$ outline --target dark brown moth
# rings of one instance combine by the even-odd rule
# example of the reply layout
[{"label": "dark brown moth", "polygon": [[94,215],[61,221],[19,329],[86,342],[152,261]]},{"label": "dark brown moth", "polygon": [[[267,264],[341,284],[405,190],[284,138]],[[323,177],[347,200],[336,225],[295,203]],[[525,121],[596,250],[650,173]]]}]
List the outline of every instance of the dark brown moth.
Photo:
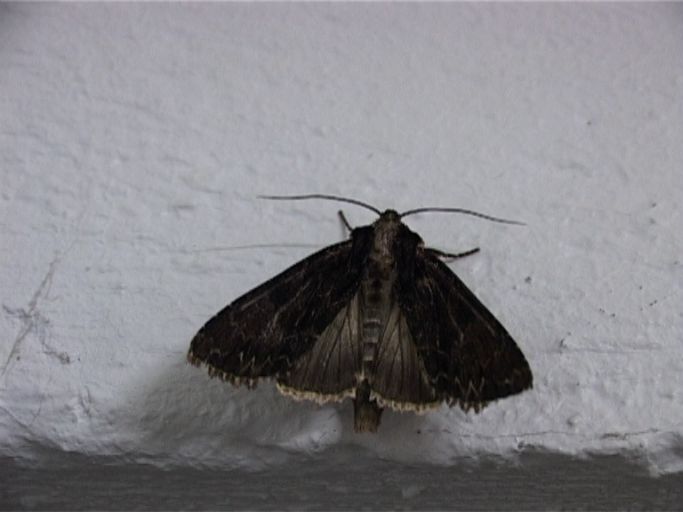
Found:
[{"label": "dark brown moth", "polygon": [[354,429],[358,432],[376,432],[383,409],[423,411],[445,404],[478,411],[492,401],[532,388],[532,374],[524,355],[502,325],[450,269],[441,258],[463,256],[479,250],[453,255],[425,247],[421,238],[400,220],[407,215],[427,211],[461,212],[500,222],[516,223],[457,208],[421,208],[400,214],[393,210],[380,211],[356,200],[323,195],[301,196],[269,196],[273,199],[330,199],[361,205],[380,215],[373,224],[352,229],[350,239],[325,248],[308,257],[234,301],[209,320],[192,340],[187,360],[198,366],[205,363],[211,376],[253,387],[260,378],[274,378],[281,393],[322,403],[352,397],[354,404]]}]

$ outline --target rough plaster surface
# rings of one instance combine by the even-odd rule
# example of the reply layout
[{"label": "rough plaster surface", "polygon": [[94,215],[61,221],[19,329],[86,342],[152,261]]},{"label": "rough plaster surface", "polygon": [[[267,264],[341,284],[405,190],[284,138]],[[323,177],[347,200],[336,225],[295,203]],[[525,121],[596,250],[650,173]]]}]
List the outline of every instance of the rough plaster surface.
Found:
[{"label": "rough plaster surface", "polygon": [[[636,453],[652,473],[683,471],[683,307],[681,251],[683,174],[683,8],[680,4],[538,5],[240,5],[32,5],[2,4],[0,18],[0,456],[41,459],[37,446],[153,464],[250,469],[285,466],[290,457],[344,453],[345,447],[395,462],[454,465],[464,456],[514,455],[528,448],[576,454]],[[335,192],[399,210],[428,205],[459,206],[526,221],[527,227],[507,227],[464,217],[436,215],[413,217],[409,223],[431,245],[451,252],[481,246],[482,254],[454,263],[453,268],[501,320],[526,353],[536,377],[534,390],[471,415],[446,408],[424,416],[388,412],[377,437],[353,434],[350,404],[327,406],[291,402],[267,384],[252,392],[209,380],[205,372],[185,364],[185,354],[194,332],[223,305],[312,251],[343,236],[333,203],[270,203],[254,198],[261,193]],[[372,222],[371,213],[349,207],[345,212],[354,225]],[[252,244],[312,244],[308,247],[235,248]]]}]

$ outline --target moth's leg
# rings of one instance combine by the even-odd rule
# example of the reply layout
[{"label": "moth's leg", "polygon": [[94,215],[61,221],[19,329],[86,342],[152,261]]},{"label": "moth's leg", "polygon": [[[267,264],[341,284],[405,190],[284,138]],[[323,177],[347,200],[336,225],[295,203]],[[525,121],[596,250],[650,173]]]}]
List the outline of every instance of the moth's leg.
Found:
[{"label": "moth's leg", "polygon": [[466,251],[459,253],[448,253],[435,249],[426,249],[436,256],[446,259],[451,260],[462,258],[476,253],[480,251],[480,247],[476,247],[476,248]]},{"label": "moth's leg", "polygon": [[338,210],[338,214],[342,223],[349,232],[349,233],[353,231],[353,229],[348,221],[345,216],[342,210]]}]

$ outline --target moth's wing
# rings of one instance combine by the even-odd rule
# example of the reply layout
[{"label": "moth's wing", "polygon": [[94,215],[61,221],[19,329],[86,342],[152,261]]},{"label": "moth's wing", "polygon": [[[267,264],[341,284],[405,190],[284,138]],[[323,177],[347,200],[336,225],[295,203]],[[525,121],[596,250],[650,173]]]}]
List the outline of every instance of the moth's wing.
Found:
[{"label": "moth's wing", "polygon": [[438,396],[452,405],[457,403],[465,410],[472,408],[478,410],[491,401],[521,392],[532,387],[532,373],[522,352],[502,325],[436,254],[428,249],[417,248],[413,257],[402,257],[398,289],[400,310],[404,314],[418,353],[432,385]]},{"label": "moth's wing", "polygon": [[399,410],[413,410],[418,411],[438,406],[441,400],[437,395],[431,383],[417,350],[416,342],[408,325],[407,318],[400,308],[395,296],[389,311],[388,319],[382,330],[376,350],[372,388],[381,404]]},{"label": "moth's wing", "polygon": [[278,378],[278,388],[284,393],[297,398],[311,399],[321,402],[340,399],[353,394],[356,382],[356,376],[361,370],[362,353],[359,294],[357,292],[348,303],[340,310],[332,321],[314,341],[312,348],[295,360],[288,373]]},{"label": "moth's wing", "polygon": [[204,325],[191,342],[188,359],[195,364],[207,364],[210,373],[235,383],[252,382],[260,377],[284,377],[299,359],[313,348],[317,339],[349,303],[357,292],[372,238],[372,227],[354,229],[351,240],[330,246],[310,256],[236,300],[217,314]]}]

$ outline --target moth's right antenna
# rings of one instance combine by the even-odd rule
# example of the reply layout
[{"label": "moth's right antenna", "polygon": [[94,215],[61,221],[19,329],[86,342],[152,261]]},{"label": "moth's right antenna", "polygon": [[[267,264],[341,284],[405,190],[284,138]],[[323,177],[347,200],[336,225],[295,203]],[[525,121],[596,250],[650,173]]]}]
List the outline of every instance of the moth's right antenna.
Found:
[{"label": "moth's right antenna", "polygon": [[273,200],[294,200],[317,199],[323,199],[354,204],[368,209],[381,216],[381,212],[376,208],[358,200],[338,196],[321,194],[309,194],[307,195],[285,196],[278,196],[262,195],[257,197]]},{"label": "moth's right antenna", "polygon": [[485,219],[490,221],[508,224],[519,225],[525,225],[525,223],[517,221],[504,219],[491,216],[470,210],[458,208],[436,207],[426,207],[424,208],[419,208],[407,211],[400,214],[400,218],[410,215],[427,212],[437,212],[460,213]]}]

